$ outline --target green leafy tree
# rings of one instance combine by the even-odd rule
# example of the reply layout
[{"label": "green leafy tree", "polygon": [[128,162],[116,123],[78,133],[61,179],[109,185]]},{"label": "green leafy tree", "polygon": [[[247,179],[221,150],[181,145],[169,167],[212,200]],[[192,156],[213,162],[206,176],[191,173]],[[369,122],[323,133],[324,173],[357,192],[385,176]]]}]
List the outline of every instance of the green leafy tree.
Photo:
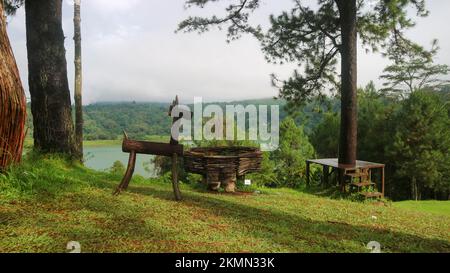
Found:
[{"label": "green leafy tree", "polygon": [[[388,134],[390,131],[390,117],[395,109],[393,101],[388,99],[380,91],[376,90],[374,83],[370,82],[365,88],[360,88],[358,91],[359,100],[358,101],[358,155],[362,160],[366,160],[384,162],[384,152],[385,138],[389,138]],[[338,111],[329,111],[324,113],[323,118],[319,124],[314,129],[311,135],[311,141],[315,148],[317,153],[322,157],[336,157],[338,153],[338,140],[340,119]]]},{"label": "green leafy tree", "polygon": [[276,170],[276,165],[275,161],[271,159],[271,153],[267,152],[263,152],[263,159],[261,165],[261,171],[249,174],[245,177],[250,179],[260,186],[275,187],[279,184],[278,182]]},{"label": "green leafy tree", "polygon": [[[383,84],[385,88],[381,90],[388,94],[403,98],[415,91],[426,89],[437,90],[450,83],[442,78],[442,77],[447,75],[450,70],[447,65],[443,65],[435,64],[433,60],[438,52],[439,48],[437,44],[437,40],[434,40],[430,51],[424,51],[415,47],[410,45],[406,45],[403,47],[394,47],[388,51],[388,55],[393,64],[386,67],[383,74],[380,78],[385,81]],[[405,47],[410,47],[410,50],[405,50]]]},{"label": "green leafy tree", "polygon": [[[414,22],[408,16],[408,7],[414,7],[419,16],[427,16],[424,0],[318,0],[316,9],[303,5],[303,1],[297,0],[293,1],[293,8],[279,15],[270,17],[271,28],[265,32],[261,26],[253,26],[249,23],[251,14],[261,5],[262,0],[237,0],[228,5],[223,16],[199,17],[190,17],[179,24],[179,30],[205,32],[216,26],[228,28],[228,41],[239,38],[242,33],[250,33],[260,40],[264,52],[268,61],[277,63],[294,62],[304,69],[302,72],[295,71],[293,76],[287,80],[279,80],[274,74],[273,79],[274,84],[280,87],[280,96],[287,99],[291,107],[297,107],[299,103],[323,93],[327,89],[340,89],[341,99],[341,113],[339,161],[344,164],[354,164],[356,160],[357,130],[357,57],[358,37],[368,50],[376,51],[400,41],[408,40],[403,35],[404,30],[414,26]],[[217,0],[186,0],[186,6],[204,8],[207,4],[221,2]],[[338,80],[339,72],[337,66],[340,55],[340,81]]]},{"label": "green leafy tree", "polygon": [[276,182],[277,186],[294,187],[298,187],[301,183],[306,181],[306,160],[314,157],[315,153],[314,149],[304,132],[303,128],[297,126],[292,118],[287,118],[280,124],[280,141],[279,148],[271,154],[270,159],[274,161],[276,178]]},{"label": "green leafy tree", "polygon": [[6,13],[6,14],[10,15],[14,15],[18,8],[19,8],[24,4],[25,0],[2,0],[4,5],[4,9]]},{"label": "green leafy tree", "polygon": [[112,166],[109,170],[110,173],[114,175],[123,176],[124,172],[125,174],[126,169],[124,165],[121,161],[115,161]]},{"label": "green leafy tree", "polygon": [[331,111],[324,113],[322,121],[315,127],[311,135],[311,142],[315,148],[318,156],[325,158],[336,158],[338,155],[338,146],[340,119],[339,114]]},{"label": "green leafy tree", "polygon": [[[395,136],[389,149],[391,158],[390,162],[394,165],[396,173],[396,178],[400,182],[407,181],[410,186],[411,197],[416,200],[422,199],[426,193],[434,193],[432,195],[444,192],[450,193],[450,124],[448,103],[443,103],[436,94],[430,92],[418,91],[412,94],[405,102],[396,117],[397,123]],[[398,187],[406,186],[399,183]]]},{"label": "green leafy tree", "polygon": [[395,112],[400,106],[398,102],[387,97],[380,90],[376,90],[375,85],[371,81],[365,88],[359,90],[358,117],[358,155],[362,160],[386,163],[385,148],[392,139],[394,132],[394,124],[393,117]]}]

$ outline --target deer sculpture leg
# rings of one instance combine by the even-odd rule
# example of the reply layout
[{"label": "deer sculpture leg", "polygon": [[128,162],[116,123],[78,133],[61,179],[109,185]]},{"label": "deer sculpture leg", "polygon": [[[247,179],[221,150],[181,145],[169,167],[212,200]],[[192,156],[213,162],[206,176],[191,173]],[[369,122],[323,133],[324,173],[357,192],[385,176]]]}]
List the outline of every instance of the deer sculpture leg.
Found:
[{"label": "deer sculpture leg", "polygon": [[136,152],[132,151],[134,152],[131,152],[129,157],[128,166],[125,175],[122,180],[120,184],[114,193],[114,195],[117,195],[121,193],[122,191],[127,189],[133,175],[135,169],[136,157]]},{"label": "deer sculpture leg", "polygon": [[172,182],[174,194],[176,200],[179,201],[182,199],[180,189],[179,191],[178,172],[178,166],[177,162],[178,160],[178,156],[175,152],[172,156]]}]

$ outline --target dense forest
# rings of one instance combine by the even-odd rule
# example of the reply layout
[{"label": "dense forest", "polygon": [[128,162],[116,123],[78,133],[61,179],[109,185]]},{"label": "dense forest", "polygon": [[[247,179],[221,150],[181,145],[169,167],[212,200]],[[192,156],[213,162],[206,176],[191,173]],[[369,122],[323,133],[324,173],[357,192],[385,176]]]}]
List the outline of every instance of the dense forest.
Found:
[{"label": "dense forest", "polygon": [[[450,177],[450,171],[447,165],[450,148],[450,86],[445,86],[439,91],[417,91],[404,100],[390,96],[375,88],[372,83],[366,87],[359,89],[358,122],[359,129],[358,148],[358,157],[363,160],[386,163],[387,167],[387,195],[394,199],[448,199],[450,192],[450,183],[446,177]],[[280,105],[281,129],[281,148],[273,153],[267,153],[262,174],[254,177],[259,184],[271,187],[298,187],[305,183],[305,160],[314,157],[338,157],[339,116],[339,99],[327,97],[305,104],[301,111],[291,116],[285,109],[285,100],[265,99],[216,103],[224,108],[227,104],[256,105]],[[86,140],[113,140],[121,138],[124,129],[135,139],[146,139],[156,135],[170,136],[170,119],[168,115],[169,103],[149,103],[123,102],[121,103],[97,103],[84,107],[85,125],[84,132]],[[426,177],[418,180],[414,176]]]},{"label": "dense forest", "polygon": [[[122,137],[124,129],[131,136],[135,138],[145,139],[151,136],[170,135],[171,120],[168,116],[169,103],[145,102],[105,102],[87,105],[83,107],[84,115],[84,140],[115,140]],[[334,100],[331,104],[325,104],[317,102],[310,103],[303,107],[301,112],[296,115],[298,123],[304,123],[306,132],[311,132],[314,127],[320,122],[321,118],[320,113],[331,107],[336,110],[338,109],[338,101]],[[224,109],[227,104],[236,105],[280,105],[280,119],[284,119],[288,114],[284,107],[287,103],[283,100],[269,99],[257,99],[251,100],[213,103],[219,105]],[[31,134],[32,130],[32,122],[31,111],[28,111],[27,125]],[[193,110],[193,104],[188,106]]]},{"label": "dense forest", "polygon": [[[386,194],[394,200],[417,199],[415,200],[432,199],[448,200],[450,192],[450,170],[448,166],[450,151],[450,86],[444,86],[438,91],[417,90],[403,100],[376,89],[371,82],[364,88],[358,88],[359,101],[358,106],[358,157],[363,160],[386,164]],[[338,154],[338,145],[340,123],[338,98],[323,98],[307,104],[295,116],[289,115],[284,109],[281,114],[280,147],[276,151],[265,153],[261,172],[250,176],[259,186],[301,188],[306,184],[305,161],[312,158],[336,158]],[[157,159],[155,163],[163,174],[171,170],[168,161]],[[248,103],[276,103],[283,107],[285,102],[270,99],[238,102],[244,105]],[[315,170],[313,174],[316,185],[321,186],[320,170]],[[203,142],[198,145],[217,145],[218,143]],[[229,145],[229,143],[220,141],[219,145]],[[183,177],[184,181],[189,181],[189,177]],[[234,142],[230,145],[239,145]]]}]

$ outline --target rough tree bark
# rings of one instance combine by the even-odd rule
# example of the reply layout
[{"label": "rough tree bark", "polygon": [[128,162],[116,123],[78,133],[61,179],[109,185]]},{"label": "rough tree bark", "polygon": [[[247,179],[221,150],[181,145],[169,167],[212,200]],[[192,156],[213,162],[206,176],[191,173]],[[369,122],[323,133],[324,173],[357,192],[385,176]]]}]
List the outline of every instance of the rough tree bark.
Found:
[{"label": "rough tree bark", "polygon": [[35,148],[45,153],[62,153],[73,155],[74,151],[73,126],[71,112],[71,101],[67,75],[67,67],[64,44],[64,35],[62,27],[62,0],[25,0],[27,45],[29,76],[29,89],[31,96],[31,108],[33,116],[34,130],[34,142]]},{"label": "rough tree bark", "polygon": [[356,22],[357,16],[357,9],[356,0],[336,0],[340,14],[341,21],[340,21],[342,37],[341,56],[341,123],[339,147],[339,163],[345,165],[355,165],[357,154],[357,26]]},{"label": "rough tree bark", "polygon": [[17,65],[9,41],[6,30],[6,19],[4,15],[3,2],[0,0],[0,172],[8,166],[21,160],[25,132],[24,128],[26,117],[26,100]]},{"label": "rough tree bark", "polygon": [[74,0],[74,31],[75,53],[75,99],[75,137],[76,157],[81,160],[83,159],[83,117],[82,94],[82,58],[81,35],[81,0]]}]

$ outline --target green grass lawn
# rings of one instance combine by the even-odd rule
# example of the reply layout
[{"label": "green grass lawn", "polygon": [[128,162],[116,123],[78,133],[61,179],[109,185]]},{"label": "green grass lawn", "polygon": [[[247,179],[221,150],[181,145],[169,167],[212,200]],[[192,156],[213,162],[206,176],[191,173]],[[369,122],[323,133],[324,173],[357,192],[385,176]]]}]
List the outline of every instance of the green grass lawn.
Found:
[{"label": "green grass lawn", "polygon": [[83,252],[368,252],[365,246],[371,241],[381,242],[383,252],[450,252],[450,217],[449,213],[439,214],[405,208],[398,204],[384,206],[371,203],[361,203],[344,200],[335,200],[287,189],[270,190],[264,188],[259,195],[232,195],[207,193],[197,187],[182,184],[183,202],[174,202],[171,190],[171,185],[160,180],[146,180],[140,177],[135,178],[128,192],[116,197],[111,194],[120,179],[119,175],[97,172],[50,157],[46,158],[31,156],[22,167],[15,168],[7,175],[0,175],[0,252],[64,252],[68,241],[79,241]]},{"label": "green grass lawn", "polygon": [[444,216],[450,216],[450,201],[404,201],[402,202],[395,202],[394,205],[395,207],[407,209],[417,211],[427,212],[436,214]]}]

